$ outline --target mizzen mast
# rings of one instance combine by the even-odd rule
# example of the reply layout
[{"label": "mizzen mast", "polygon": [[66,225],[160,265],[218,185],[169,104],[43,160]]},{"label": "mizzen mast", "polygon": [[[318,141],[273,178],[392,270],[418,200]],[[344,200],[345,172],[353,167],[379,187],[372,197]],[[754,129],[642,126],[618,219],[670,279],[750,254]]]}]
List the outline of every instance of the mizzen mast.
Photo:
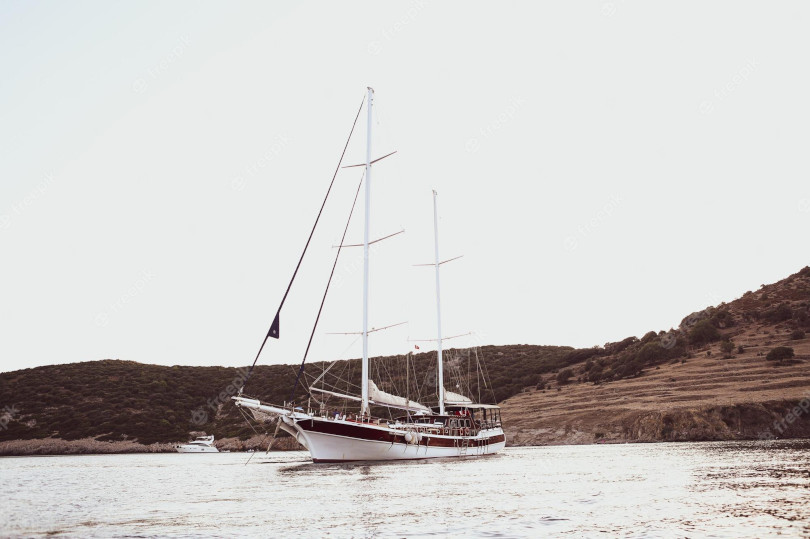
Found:
[{"label": "mizzen mast", "polygon": [[363,319],[362,342],[363,351],[362,360],[362,381],[361,404],[361,414],[369,414],[369,382],[368,329],[369,263],[370,206],[371,167],[372,163],[371,156],[372,107],[374,90],[368,86],[367,114],[367,139],[365,180],[365,201],[364,246],[364,270],[363,293]]},{"label": "mizzen mast", "polygon": [[437,318],[437,340],[438,344],[437,353],[438,385],[439,407],[441,415],[444,415],[444,394],[442,344],[441,312],[440,289],[440,268],[438,230],[437,203],[437,192],[433,189],[434,222],[435,256],[436,292]]}]

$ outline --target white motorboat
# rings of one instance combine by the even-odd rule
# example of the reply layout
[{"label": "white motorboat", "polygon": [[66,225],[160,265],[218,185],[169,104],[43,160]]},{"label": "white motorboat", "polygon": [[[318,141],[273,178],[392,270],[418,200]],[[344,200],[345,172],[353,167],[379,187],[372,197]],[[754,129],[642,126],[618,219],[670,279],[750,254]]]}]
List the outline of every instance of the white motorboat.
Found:
[{"label": "white motorboat", "polygon": [[216,453],[220,451],[214,446],[214,435],[202,436],[196,438],[188,443],[176,446],[177,453]]}]

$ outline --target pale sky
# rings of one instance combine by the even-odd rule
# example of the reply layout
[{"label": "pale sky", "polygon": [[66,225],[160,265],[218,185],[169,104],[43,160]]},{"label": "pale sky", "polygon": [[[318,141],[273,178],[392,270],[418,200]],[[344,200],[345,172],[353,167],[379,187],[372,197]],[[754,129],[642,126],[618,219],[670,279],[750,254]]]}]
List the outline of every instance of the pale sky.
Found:
[{"label": "pale sky", "polygon": [[[286,287],[367,86],[375,87],[374,155],[399,151],[373,169],[372,237],[407,230],[378,246],[372,259],[371,326],[409,323],[372,336],[371,355],[407,352],[416,340],[436,337],[432,270],[413,266],[433,259],[431,189],[438,190],[442,258],[465,255],[442,269],[444,335],[475,333],[448,345],[528,343],[585,347],[676,326],[684,315],[791,275],[810,262],[806,249],[810,204],[810,76],[808,70],[810,6],[803,2],[552,2],[526,3],[424,2],[284,3],[262,2],[1,2],[0,15],[0,371],[110,357],[159,364],[240,366],[251,363]],[[300,362],[361,169],[342,171],[318,233],[282,314],[282,339],[268,344],[260,364]],[[325,333],[361,330],[361,251],[346,252],[310,357],[312,361],[360,356],[357,338]],[[362,118],[346,164],[362,162],[366,135]],[[362,198],[347,241],[362,242]]]}]

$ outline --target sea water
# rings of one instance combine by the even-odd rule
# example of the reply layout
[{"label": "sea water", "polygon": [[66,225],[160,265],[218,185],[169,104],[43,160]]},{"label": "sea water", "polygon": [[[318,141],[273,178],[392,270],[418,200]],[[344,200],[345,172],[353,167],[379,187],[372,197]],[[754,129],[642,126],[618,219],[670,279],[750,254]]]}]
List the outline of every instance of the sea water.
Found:
[{"label": "sea water", "polygon": [[137,537],[533,537],[558,536],[583,537],[810,537],[810,444],[806,441],[763,441],[751,442],[637,444],[507,448],[496,456],[385,463],[313,464],[305,452],[194,454],[161,454],[0,458],[3,499],[0,511],[0,536]]}]

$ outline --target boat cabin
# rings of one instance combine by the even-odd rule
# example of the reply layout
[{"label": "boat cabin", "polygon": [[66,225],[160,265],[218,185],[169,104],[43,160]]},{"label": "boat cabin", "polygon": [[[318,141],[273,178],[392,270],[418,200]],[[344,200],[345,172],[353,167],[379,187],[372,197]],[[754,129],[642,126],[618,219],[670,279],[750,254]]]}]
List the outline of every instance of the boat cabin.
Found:
[{"label": "boat cabin", "polygon": [[[471,424],[477,430],[482,430],[501,426],[500,408],[496,405],[476,404],[465,404],[467,405],[449,406],[445,406],[445,411],[451,423],[460,419]],[[437,406],[433,411],[438,412]]]},{"label": "boat cabin", "polygon": [[470,404],[461,406],[446,406],[444,415],[439,414],[439,407],[434,407],[431,414],[418,413],[395,418],[397,423],[406,424],[413,424],[429,428],[448,429],[453,433],[457,432],[474,433],[483,430],[501,427],[500,407],[494,405]]}]

